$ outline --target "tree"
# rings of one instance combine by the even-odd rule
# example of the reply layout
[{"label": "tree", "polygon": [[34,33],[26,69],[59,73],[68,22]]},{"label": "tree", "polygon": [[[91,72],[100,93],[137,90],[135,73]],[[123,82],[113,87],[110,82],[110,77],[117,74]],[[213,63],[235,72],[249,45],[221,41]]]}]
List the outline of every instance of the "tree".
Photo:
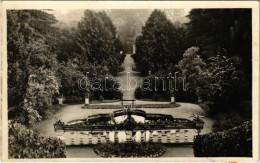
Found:
[{"label": "tree", "polygon": [[211,71],[212,76],[210,81],[211,85],[212,96],[211,97],[217,104],[222,106],[223,109],[229,109],[233,108],[234,110],[234,105],[238,105],[240,100],[239,94],[241,93],[240,88],[241,76],[241,72],[237,68],[241,66],[241,62],[239,58],[235,57],[230,58],[224,55],[226,53],[225,49],[219,49],[218,52],[218,56],[209,58],[209,62],[208,66],[210,73]]},{"label": "tree", "polygon": [[36,158],[65,158],[65,150],[66,146],[65,145],[60,139],[54,138],[46,138],[38,134],[27,128],[19,123],[16,123],[9,121],[8,126],[8,157],[11,159],[18,159],[25,158],[29,159]]},{"label": "tree", "polygon": [[116,26],[119,38],[123,45],[124,49],[126,53],[132,53],[133,51],[133,45],[136,37],[141,34],[141,29],[151,12],[150,10],[130,10],[132,9],[127,10],[123,9],[125,10],[111,10],[107,11],[108,16],[112,19],[114,25]]},{"label": "tree", "polygon": [[164,12],[158,10],[154,10],[146,22],[144,27],[142,29],[142,35],[136,38],[136,54],[134,57],[138,67],[143,75],[147,75],[150,69],[153,73],[167,74],[173,71],[173,65],[177,63],[181,57],[180,50],[180,44],[178,41],[182,40],[179,36],[177,30],[171,22],[172,21],[168,20]]},{"label": "tree", "polygon": [[59,82],[57,78],[52,71],[47,69],[41,68],[37,69],[35,69],[30,75],[28,82],[27,90],[25,93],[24,99],[20,114],[18,121],[24,124],[29,124],[27,125],[31,126],[36,122],[41,120],[45,113],[45,110],[51,105],[52,101],[52,96],[59,93],[59,86],[60,86]]},{"label": "tree", "polygon": [[189,37],[195,45],[201,47],[202,55],[212,56],[216,55],[217,49],[221,47],[226,49],[229,55],[234,55],[234,54],[242,56],[243,55],[247,55],[247,59],[251,53],[251,37],[252,30],[251,15],[251,9],[192,9],[189,14],[190,22],[187,24],[189,32]]},{"label": "tree", "polygon": [[[51,105],[52,101],[51,96],[58,91],[51,91],[53,88],[48,89],[48,87],[59,87],[59,83],[55,78],[55,74],[56,56],[53,52],[53,48],[50,46],[51,42],[51,32],[56,29],[52,26],[56,21],[53,15],[49,14],[45,11],[35,10],[11,10],[7,12],[8,21],[7,25],[8,33],[8,97],[9,118],[16,118],[18,121],[27,125],[32,125],[35,121],[40,119],[43,114],[40,110]],[[32,95],[34,93],[34,86],[46,85],[41,89],[48,92],[49,96],[45,96],[45,98],[49,98],[46,106],[37,108],[42,105],[41,93]],[[34,75],[40,80],[30,80]],[[33,104],[31,102],[34,98],[37,99]],[[50,74],[51,79],[46,75]],[[29,105],[25,104],[29,101]],[[47,74],[42,74],[45,71]],[[25,113],[22,117],[22,113]]]},{"label": "tree", "polygon": [[186,82],[187,92],[196,94],[199,99],[199,100],[206,99],[210,96],[210,89],[209,91],[210,85],[209,80],[212,76],[210,71],[207,71],[206,66],[206,64],[202,58],[200,58],[199,52],[199,48],[197,47],[192,47],[188,49],[187,49],[183,55],[183,59],[175,66],[182,71],[182,75],[186,80],[185,84]]},{"label": "tree", "polygon": [[[125,55],[121,54],[120,51],[122,51],[122,44],[116,36],[116,30],[109,17],[103,12],[97,12],[86,10],[82,19],[78,24],[77,28],[64,28],[58,31],[57,36],[57,40],[55,44],[57,51],[57,59],[59,63],[57,67],[57,75],[61,80],[60,93],[66,97],[66,102],[79,102],[83,101],[84,97],[84,91],[79,89],[78,84],[78,80],[85,78],[87,72],[89,72],[87,76],[89,78],[101,78],[108,77],[117,73],[124,59]],[[88,93],[92,99],[92,97],[97,98],[101,95],[106,98],[106,92],[104,91],[99,92],[91,89]],[[114,97],[109,97],[109,99]],[[112,93],[111,91],[108,93]]]},{"label": "tree", "polygon": [[81,62],[83,63],[87,62],[94,66],[94,68],[98,70],[100,76],[105,76],[103,75],[110,74],[115,75],[118,69],[122,62],[122,55],[120,54],[121,48],[120,42],[116,38],[116,30],[110,18],[106,14],[105,12],[98,12],[98,13],[88,10],[86,10],[82,19],[78,24],[77,37],[77,45],[80,50],[81,56]]},{"label": "tree", "polygon": [[215,57],[223,54],[218,54],[218,49],[225,49],[226,53],[222,53],[228,57],[239,57],[243,66],[239,68],[242,73],[241,87],[239,88],[245,93],[238,95],[242,98],[246,100],[252,100],[252,81],[251,83],[252,77],[252,9],[192,9],[187,17],[191,20],[187,23],[188,31],[188,38],[190,46],[196,46],[200,47],[201,57],[206,60],[211,57]]}]

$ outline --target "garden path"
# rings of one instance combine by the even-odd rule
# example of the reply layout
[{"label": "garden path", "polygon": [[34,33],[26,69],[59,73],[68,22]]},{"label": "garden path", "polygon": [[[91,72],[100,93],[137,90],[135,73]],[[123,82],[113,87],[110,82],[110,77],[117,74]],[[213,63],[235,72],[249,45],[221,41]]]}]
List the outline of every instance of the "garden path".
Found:
[{"label": "garden path", "polygon": [[127,54],[125,58],[124,63],[121,65],[124,67],[124,71],[118,73],[117,79],[118,78],[120,79],[119,83],[121,83],[120,86],[120,91],[122,91],[123,95],[123,97],[121,97],[125,100],[130,100],[135,99],[135,95],[134,94],[135,90],[140,84],[140,79],[139,72],[134,71],[133,68],[135,68],[135,64],[133,59],[130,54]]}]

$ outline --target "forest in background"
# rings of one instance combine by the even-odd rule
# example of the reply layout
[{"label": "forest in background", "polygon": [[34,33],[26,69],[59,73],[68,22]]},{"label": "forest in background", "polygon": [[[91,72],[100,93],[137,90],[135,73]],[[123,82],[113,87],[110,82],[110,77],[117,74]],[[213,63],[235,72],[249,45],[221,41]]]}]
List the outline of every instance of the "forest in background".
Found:
[{"label": "forest in background", "polygon": [[[114,9],[112,10],[93,10],[96,11],[103,11],[107,13],[107,14],[111,19],[117,31],[117,35],[123,46],[124,47],[125,53],[132,53],[133,51],[132,47],[135,42],[136,37],[140,35],[141,35],[142,28],[153,10],[151,9],[140,9],[136,10],[130,9]],[[82,16],[83,16],[84,10],[69,10],[65,12],[67,13],[62,13],[62,11],[56,10],[52,12],[59,21],[56,25],[60,28],[67,28],[76,27],[78,20],[79,22]],[[176,26],[181,26],[189,21],[189,20],[190,19],[185,16],[186,14],[184,9],[163,9],[163,10],[166,14],[168,19]]]}]

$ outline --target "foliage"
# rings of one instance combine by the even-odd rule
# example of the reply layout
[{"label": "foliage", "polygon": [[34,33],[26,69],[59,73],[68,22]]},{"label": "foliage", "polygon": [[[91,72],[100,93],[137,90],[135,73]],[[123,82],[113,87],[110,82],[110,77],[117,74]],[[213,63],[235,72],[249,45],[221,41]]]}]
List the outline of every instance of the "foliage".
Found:
[{"label": "foliage", "polygon": [[58,65],[57,72],[57,76],[58,76],[60,80],[61,86],[59,90],[60,94],[61,94],[64,96],[65,100],[65,102],[69,103],[73,102],[77,102],[84,101],[84,92],[79,90],[78,81],[80,79],[84,78],[84,74],[78,70],[77,71],[77,66],[69,60],[67,63],[63,62]]},{"label": "foliage", "polygon": [[214,117],[215,121],[213,125],[213,130],[214,132],[218,132],[230,129],[236,126],[239,126],[243,124],[246,120],[246,119],[241,116],[238,112],[234,112],[236,113],[219,113]]},{"label": "foliage", "polygon": [[103,96],[99,96],[99,100],[102,102],[104,99],[104,97]]},{"label": "foliage", "polygon": [[182,46],[185,44],[182,44],[183,36],[182,34],[178,33],[179,32],[176,28],[166,16],[164,12],[158,10],[154,10],[146,22],[142,30],[141,36],[137,37],[136,42],[136,53],[134,56],[137,66],[143,75],[147,75],[149,70],[153,73],[167,74],[173,71],[173,65],[179,61],[181,55],[184,48]]},{"label": "foliage", "polygon": [[212,56],[216,55],[217,49],[220,48],[225,48],[229,54],[237,54],[244,59],[249,58],[251,54],[251,50],[252,28],[252,20],[251,9],[192,9],[189,14],[190,22],[187,24],[189,32],[188,36],[193,44],[202,48],[202,55]]},{"label": "foliage", "polygon": [[149,90],[149,92],[147,91],[143,91],[139,86],[135,91],[135,98],[138,99],[145,99],[145,98],[149,99],[150,98],[151,99],[152,98],[152,94]]},{"label": "foliage", "polygon": [[99,96],[103,96],[105,100],[106,99],[122,99],[122,93],[119,89],[118,91],[119,84],[115,82],[117,81],[113,79],[108,79],[110,78],[104,80],[100,80],[100,81],[103,85],[101,89],[94,90],[92,94],[91,95],[91,99],[95,99],[99,100]]},{"label": "foliage", "polygon": [[[187,17],[191,20],[187,23],[188,31],[188,37],[190,46],[196,46],[200,47],[201,57],[206,60],[211,57],[215,57],[218,55],[224,55],[229,58],[234,57],[239,57],[242,66],[239,66],[239,69],[243,72],[240,84],[240,89],[243,93],[236,95],[242,98],[248,100],[252,99],[251,95],[252,85],[252,33],[252,9],[192,9]],[[225,49],[226,53],[219,53],[219,49]]]},{"label": "foliage", "polygon": [[[90,77],[103,77],[107,75],[115,75],[117,71],[124,59],[125,55],[121,53],[122,49],[122,45],[116,35],[116,31],[109,17],[103,12],[86,11],[84,16],[75,29],[59,29],[55,27],[56,19],[48,10],[11,10],[7,12],[8,22],[8,50],[8,101],[9,119],[14,119],[26,125],[32,125],[44,116],[44,111],[56,100],[60,93],[64,96],[67,102],[77,102],[83,100],[85,91],[78,90],[78,80],[84,77],[86,72],[90,72]],[[105,93],[104,97],[114,95],[112,98],[121,98],[121,92],[109,91]],[[96,92],[91,90],[90,95],[103,93],[101,92]],[[112,89],[111,85],[116,84],[113,81],[107,89]]]},{"label": "foliage", "polygon": [[[93,64],[93,68],[97,69],[98,74],[93,74],[93,72],[89,71],[96,77],[103,75],[103,76],[108,73],[114,75],[116,74],[117,70],[120,66],[123,61],[125,55],[119,54],[122,49],[121,45],[119,41],[116,37],[116,30],[110,18],[106,14],[105,12],[95,12],[88,10],[86,10],[82,19],[78,24],[76,35],[76,40],[77,46],[80,51],[80,61],[82,66],[86,62]],[[87,70],[85,68],[81,70]]]},{"label": "foliage", "polygon": [[24,97],[23,106],[20,115],[17,120],[22,123],[24,124],[28,124],[30,126],[34,124],[35,122],[39,121],[44,114],[46,109],[51,105],[52,101],[52,96],[53,94],[57,94],[59,90],[59,83],[53,72],[49,70],[41,68],[34,70],[34,73],[31,74],[29,78],[27,90]]},{"label": "foliage", "polygon": [[186,84],[183,78],[178,78],[181,77],[178,72],[176,75],[176,81],[175,79],[175,75],[173,74],[169,75],[169,74],[164,75],[158,74],[152,74],[142,79],[142,83],[141,84],[135,91],[135,97],[138,99],[147,99],[160,100],[165,101],[165,100],[169,101],[171,97],[171,96],[175,96],[178,100],[193,102],[193,94],[184,90],[184,88]]},{"label": "foliage", "polygon": [[124,143],[112,143],[98,144],[94,146],[94,149],[95,153],[96,153],[102,157],[123,157],[121,158],[128,157],[158,157],[164,154],[165,151],[166,153],[166,149],[162,144],[158,143],[154,143],[150,142],[149,143],[143,142],[144,143],[134,142],[128,142]]},{"label": "foliage", "polygon": [[[103,84],[104,77],[110,77],[118,72],[125,56],[125,55],[119,52],[123,50],[122,44],[116,36],[116,30],[110,18],[103,12],[98,12],[86,10],[81,20],[76,28],[60,30],[57,37],[61,39],[56,44],[58,51],[57,58],[60,63],[57,70],[58,75],[61,79],[61,86],[60,93],[65,96],[67,102],[75,102],[80,101],[86,92],[79,89],[78,86],[78,80],[86,77],[86,73],[89,72],[87,76],[88,79],[99,78]],[[109,79],[107,87],[108,91],[101,91],[93,89],[90,89],[89,94],[91,99],[97,99],[101,94],[105,99],[121,98],[121,92],[113,90],[113,85],[116,84],[115,81],[110,81]]]},{"label": "foliage", "polygon": [[[187,79],[187,91],[175,91],[176,98],[185,101],[194,101],[196,95],[199,100],[209,100],[213,101],[223,109],[230,108],[237,108],[241,100],[252,100],[251,92],[252,88],[252,66],[251,62],[252,54],[252,18],[251,9],[192,9],[188,16],[190,22],[184,25],[176,25],[173,28],[168,21],[163,12],[157,10],[153,11],[143,28],[141,36],[137,37],[136,42],[136,46],[137,50],[134,56],[137,66],[143,75],[147,75],[149,70],[154,74],[159,74],[159,76],[164,76],[168,73],[175,71],[177,67]],[[170,93],[166,91],[162,92],[149,91],[145,92],[138,89],[136,93],[137,98],[161,98],[168,97]],[[187,46],[192,48],[186,50]],[[183,58],[180,56],[184,53]],[[167,31],[171,28],[171,32]]]},{"label": "foliage", "polygon": [[49,138],[43,137],[29,129],[19,123],[17,123],[9,122],[8,127],[9,128],[8,133],[9,133],[8,140],[8,157],[17,159],[26,158],[30,159],[35,158],[65,158],[65,150],[66,146],[65,145],[60,139],[54,138]]},{"label": "foliage", "polygon": [[201,98],[204,97],[204,98],[210,96],[209,92],[211,92],[207,89],[209,86],[209,80],[211,76],[211,73],[207,71],[206,67],[206,63],[200,57],[199,52],[199,48],[197,47],[192,47],[188,49],[187,49],[183,55],[183,59],[180,61],[176,67],[181,70],[183,78],[184,77],[185,78],[186,88],[189,93],[193,93],[197,95],[197,97]]},{"label": "foliage", "polygon": [[242,125],[223,132],[211,133],[198,136],[195,137],[193,148],[194,148],[194,153],[196,157],[252,157],[252,121],[247,121]]},{"label": "foliage", "polygon": [[[230,58],[226,53],[225,49],[218,49],[218,55],[213,57],[208,58],[206,63],[201,57],[200,59],[199,48],[195,47],[191,47],[184,53],[183,58],[176,67],[180,69],[182,73],[182,75],[186,80],[187,92],[194,94],[202,100],[210,100],[214,102],[218,105],[224,110],[230,108],[235,107],[235,105],[240,98],[234,95],[239,94],[241,72],[238,68],[241,62],[239,58],[235,57]],[[178,92],[176,92],[176,93],[178,97]]]},{"label": "foliage", "polygon": [[[47,107],[51,105],[52,101],[51,96],[58,92],[59,82],[56,78],[55,70],[56,60],[56,56],[51,46],[53,39],[52,34],[57,29],[52,26],[56,21],[53,15],[46,13],[48,12],[37,10],[11,10],[7,12],[8,22],[7,21],[8,30],[8,49],[8,98],[9,118],[14,118],[27,125],[31,125],[36,121],[41,119],[42,111]],[[23,118],[21,115],[27,116]]]},{"label": "foliage", "polygon": [[209,58],[209,70],[212,74],[211,81],[211,85],[210,89],[212,94],[212,99],[219,104],[226,105],[226,107],[230,104],[234,104],[238,101],[240,100],[238,95],[237,97],[236,95],[240,94],[240,84],[241,80],[240,79],[241,77],[240,72],[238,68],[240,66],[240,62],[239,59],[235,58],[236,57],[230,58],[223,55],[216,55],[218,56]]},{"label": "foliage", "polygon": [[120,41],[121,41],[123,46],[126,53],[132,53],[132,48],[136,37],[141,34],[141,28],[144,24],[150,13],[150,11],[148,10],[137,10],[126,9],[122,10],[109,10],[111,11],[107,12],[108,16],[112,19],[114,25],[116,26]]}]

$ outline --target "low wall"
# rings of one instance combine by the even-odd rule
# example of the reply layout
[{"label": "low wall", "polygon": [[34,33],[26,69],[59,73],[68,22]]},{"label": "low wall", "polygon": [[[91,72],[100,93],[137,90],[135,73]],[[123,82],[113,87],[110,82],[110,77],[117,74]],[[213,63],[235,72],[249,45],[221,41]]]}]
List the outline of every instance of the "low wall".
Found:
[{"label": "low wall", "polygon": [[173,129],[171,130],[145,130],[127,131],[123,130],[109,131],[68,131],[60,130],[56,131],[57,137],[63,140],[66,144],[67,145],[85,145],[102,143],[111,142],[120,142],[133,141],[133,140],[137,142],[149,142],[174,143],[174,144],[179,143],[192,143],[195,135],[197,134],[195,129]]}]

